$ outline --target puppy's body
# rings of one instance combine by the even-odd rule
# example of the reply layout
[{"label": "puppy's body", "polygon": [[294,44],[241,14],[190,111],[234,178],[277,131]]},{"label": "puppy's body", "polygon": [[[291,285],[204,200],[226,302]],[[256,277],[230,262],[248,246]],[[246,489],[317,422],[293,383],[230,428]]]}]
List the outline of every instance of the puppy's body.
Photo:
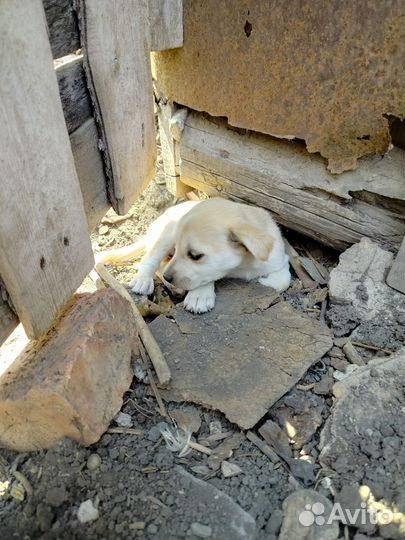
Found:
[{"label": "puppy's body", "polygon": [[184,300],[185,308],[193,312],[202,313],[214,308],[215,296],[214,282],[224,277],[240,278],[247,280],[258,279],[264,285],[272,287],[280,292],[286,289],[290,282],[289,265],[280,231],[268,212],[263,209],[233,202],[223,199],[210,199],[203,201],[189,201],[169,209],[152,224],[144,238],[131,246],[100,255],[97,259],[107,263],[119,260],[127,260],[135,257],[144,249],[145,254],[141,262],[137,276],[131,285],[134,292],[141,294],[152,294],[154,285],[153,278],[162,261],[171,254],[173,256],[164,269],[164,277],[176,287],[189,291]]}]

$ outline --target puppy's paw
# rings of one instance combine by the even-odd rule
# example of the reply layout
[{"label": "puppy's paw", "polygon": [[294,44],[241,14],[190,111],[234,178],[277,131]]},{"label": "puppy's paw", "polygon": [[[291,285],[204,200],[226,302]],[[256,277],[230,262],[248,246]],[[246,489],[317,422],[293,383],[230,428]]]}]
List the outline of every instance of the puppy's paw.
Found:
[{"label": "puppy's paw", "polygon": [[215,291],[213,287],[208,288],[202,287],[197,289],[189,291],[184,300],[184,308],[188,311],[193,313],[200,314],[210,311],[214,308],[215,302]]},{"label": "puppy's paw", "polygon": [[259,278],[259,283],[265,286],[270,287],[281,293],[289,287],[291,279],[291,275],[289,269],[284,269],[279,271],[271,273],[265,277]]},{"label": "puppy's paw", "polygon": [[142,277],[138,276],[128,285],[134,293],[141,295],[148,295],[148,296],[152,294],[154,290],[154,282],[153,278],[147,277]]}]

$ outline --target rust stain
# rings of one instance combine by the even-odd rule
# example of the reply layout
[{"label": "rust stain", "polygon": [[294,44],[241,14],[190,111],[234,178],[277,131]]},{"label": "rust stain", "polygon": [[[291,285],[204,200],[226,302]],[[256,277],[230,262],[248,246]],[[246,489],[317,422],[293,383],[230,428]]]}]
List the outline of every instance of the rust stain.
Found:
[{"label": "rust stain", "polygon": [[328,169],[335,174],[357,167],[357,158],[370,153],[384,154],[388,149],[390,138],[387,114],[403,119],[405,106],[404,90],[405,78],[404,58],[405,54],[405,3],[401,0],[291,0],[287,2],[276,0],[206,0],[202,2],[184,0],[184,47],[153,54],[154,73],[162,93],[170,99],[196,110],[206,111],[214,116],[226,116],[231,125],[265,133],[282,138],[299,138],[305,140],[309,152],[320,152],[328,161]]}]

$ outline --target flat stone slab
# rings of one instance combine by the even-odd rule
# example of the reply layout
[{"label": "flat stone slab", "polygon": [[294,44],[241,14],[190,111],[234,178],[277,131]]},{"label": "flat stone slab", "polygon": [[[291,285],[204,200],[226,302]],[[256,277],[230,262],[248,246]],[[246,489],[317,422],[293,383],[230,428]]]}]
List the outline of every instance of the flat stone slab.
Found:
[{"label": "flat stone slab", "polygon": [[[0,446],[19,451],[28,451],[51,447],[66,436],[86,445],[93,444],[100,438],[122,406],[122,397],[129,387],[132,379],[131,352],[138,349],[138,337],[130,304],[113,290],[105,289],[93,294],[85,294],[75,298],[55,327],[39,342],[30,342],[0,376]],[[10,343],[11,350],[1,348],[0,361],[17,350],[16,344]]]},{"label": "flat stone slab", "polygon": [[[348,486],[355,493],[368,495],[352,506],[359,507],[360,502],[366,503],[368,508],[377,508],[374,501],[385,500],[384,507],[391,511],[395,508],[402,514],[397,516],[396,522],[380,527],[380,534],[385,538],[402,538],[405,533],[405,436],[405,412],[404,399],[405,377],[405,350],[385,359],[378,359],[370,361],[367,366],[358,368],[352,375],[334,385],[333,392],[337,400],[331,415],[326,422],[320,436],[320,462],[330,477],[338,494],[338,501],[347,500]],[[362,530],[369,530],[370,523],[365,522],[362,527],[354,525]],[[331,470],[337,474],[329,474]]]},{"label": "flat stone slab", "polygon": [[342,335],[347,335],[353,330],[352,337],[358,341],[390,350],[396,350],[401,347],[405,339],[405,300],[404,296],[387,285],[385,281],[393,259],[392,253],[384,250],[367,238],[363,238],[360,242],[352,246],[339,256],[339,265],[330,273],[329,289],[330,299],[333,304],[328,311],[328,317],[333,327],[338,325]]},{"label": "flat stone slab", "polygon": [[405,238],[404,238],[401,245],[397,255],[394,261],[387,277],[387,284],[391,287],[405,294]]},{"label": "flat stone slab", "polygon": [[218,288],[217,302],[213,311],[202,315],[192,315],[179,306],[172,311],[172,318],[160,316],[151,323],[150,328],[161,347],[172,373],[170,388],[162,393],[166,399],[176,401],[191,401],[223,412],[229,420],[244,429],[252,428],[275,402],[299,380],[312,364],[321,358],[332,346],[332,339],[328,328],[296,310],[283,300],[276,303],[279,297],[274,291],[256,283],[247,283],[233,280],[221,283]]}]

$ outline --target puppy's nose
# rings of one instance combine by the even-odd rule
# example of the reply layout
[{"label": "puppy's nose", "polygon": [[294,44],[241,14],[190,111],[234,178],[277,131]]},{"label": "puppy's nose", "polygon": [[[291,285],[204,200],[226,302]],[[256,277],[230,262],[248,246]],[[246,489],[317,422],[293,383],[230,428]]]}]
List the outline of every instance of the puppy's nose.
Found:
[{"label": "puppy's nose", "polygon": [[172,283],[174,278],[173,279],[173,275],[167,274],[163,274],[163,277],[168,283]]}]

